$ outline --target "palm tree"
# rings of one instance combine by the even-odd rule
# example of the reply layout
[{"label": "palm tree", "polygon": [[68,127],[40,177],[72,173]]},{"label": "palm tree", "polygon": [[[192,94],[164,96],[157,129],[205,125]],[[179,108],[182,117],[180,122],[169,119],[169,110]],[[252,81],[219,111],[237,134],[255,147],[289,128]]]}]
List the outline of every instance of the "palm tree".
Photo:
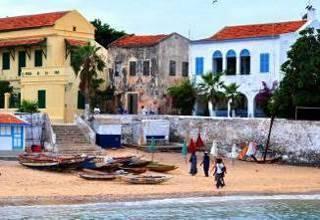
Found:
[{"label": "palm tree", "polygon": [[79,88],[84,97],[85,105],[85,115],[87,119],[90,109],[90,103],[91,95],[94,94],[94,84],[99,72],[104,71],[105,63],[101,57],[97,53],[100,49],[100,47],[92,46],[89,44],[84,46],[76,47],[71,54],[71,65],[75,73],[75,75],[80,77],[80,83]]},{"label": "palm tree", "polygon": [[223,74],[224,73],[218,73],[212,74],[214,73],[210,72],[202,76],[202,80],[198,85],[199,94],[205,97],[208,101],[208,107],[210,114],[210,116],[214,116],[214,114],[213,110],[218,102],[224,97],[224,92],[223,94],[222,90],[224,86],[224,82],[220,80]]},{"label": "palm tree", "polygon": [[230,111],[231,113],[241,95],[241,93],[237,91],[240,86],[239,87],[236,83],[232,83],[229,85],[224,85],[224,91],[225,97],[228,101],[228,117],[230,117]]}]

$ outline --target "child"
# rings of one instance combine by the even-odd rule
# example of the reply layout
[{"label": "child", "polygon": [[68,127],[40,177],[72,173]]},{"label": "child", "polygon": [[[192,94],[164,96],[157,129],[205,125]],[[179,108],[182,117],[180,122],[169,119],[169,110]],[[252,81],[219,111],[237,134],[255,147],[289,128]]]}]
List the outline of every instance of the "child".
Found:
[{"label": "child", "polygon": [[200,166],[204,165],[203,166],[204,173],[206,177],[209,177],[210,159],[210,158],[207,151],[206,153],[205,151],[202,162],[201,161]]},{"label": "child", "polygon": [[194,176],[197,174],[197,157],[195,152],[192,152],[189,162],[191,163],[190,172],[191,175]]},{"label": "child", "polygon": [[225,186],[224,178],[224,174],[226,174],[226,168],[224,164],[222,159],[221,158],[217,158],[214,166],[214,173],[213,175],[215,176],[216,186],[218,190],[221,186],[221,188]]}]

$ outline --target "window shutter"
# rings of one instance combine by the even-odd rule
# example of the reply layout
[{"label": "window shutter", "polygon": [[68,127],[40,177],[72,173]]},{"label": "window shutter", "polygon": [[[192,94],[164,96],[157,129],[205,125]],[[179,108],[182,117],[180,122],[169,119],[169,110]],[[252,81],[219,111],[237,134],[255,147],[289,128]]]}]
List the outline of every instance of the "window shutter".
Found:
[{"label": "window shutter", "polygon": [[35,67],[41,67],[43,65],[42,60],[42,51],[40,50],[35,50]]},{"label": "window shutter", "polygon": [[38,93],[38,107],[41,108],[46,108],[46,91],[44,90],[39,90]]},{"label": "window shutter", "polygon": [[8,52],[4,52],[2,55],[2,69],[5,70],[9,70],[10,68],[10,53]]},{"label": "window shutter", "polygon": [[197,57],[196,60],[196,75],[202,75],[204,70],[204,58],[202,57]]}]

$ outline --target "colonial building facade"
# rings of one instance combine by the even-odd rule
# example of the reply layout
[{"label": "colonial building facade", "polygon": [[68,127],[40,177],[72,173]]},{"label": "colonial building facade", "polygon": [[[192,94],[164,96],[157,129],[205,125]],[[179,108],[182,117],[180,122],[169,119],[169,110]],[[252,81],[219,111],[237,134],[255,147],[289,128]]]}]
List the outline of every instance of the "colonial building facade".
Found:
[{"label": "colonial building facade", "polygon": [[110,44],[108,48],[108,53],[113,67],[110,70],[110,81],[116,90],[116,98],[117,96],[116,106],[121,107],[130,114],[135,114],[141,112],[143,107],[145,111],[165,114],[171,111],[169,98],[167,95],[167,88],[178,83],[184,79],[188,79],[189,64],[188,61],[189,40],[175,32],[169,35],[149,35],[143,36],[129,35],[119,39]]},{"label": "colonial building facade", "polygon": [[[70,64],[70,54],[73,47],[88,44],[97,44],[94,40],[94,27],[81,14],[76,11],[63,11],[50,13],[13,17],[0,18],[0,80],[9,81],[14,88],[14,93],[22,100],[37,101],[41,111],[47,112],[52,120],[58,122],[72,122],[74,118],[74,114],[81,108],[78,104],[78,91],[79,79],[76,78]],[[101,73],[101,78],[106,79],[106,74]]]},{"label": "colonial building facade", "polygon": [[[275,83],[279,83],[284,75],[281,72],[281,66],[287,59],[287,53],[299,36],[299,32],[308,27],[312,27],[319,28],[319,23],[316,19],[315,12],[313,8],[308,11],[308,19],[294,21],[274,23],[233,26],[227,26],[209,38],[202,40],[192,41],[190,48],[190,71],[192,80],[199,82],[201,79],[201,75],[211,72],[215,73],[220,72],[225,73],[222,78],[225,84],[235,83],[240,86],[239,89],[242,95],[242,102],[236,112],[236,116],[248,117],[263,116],[261,109],[257,106],[256,97],[259,92],[262,88],[262,82],[265,82],[270,88]],[[216,108],[215,111],[216,116],[227,116],[227,103]],[[198,102],[196,108],[197,114],[204,114],[205,103]]]}]

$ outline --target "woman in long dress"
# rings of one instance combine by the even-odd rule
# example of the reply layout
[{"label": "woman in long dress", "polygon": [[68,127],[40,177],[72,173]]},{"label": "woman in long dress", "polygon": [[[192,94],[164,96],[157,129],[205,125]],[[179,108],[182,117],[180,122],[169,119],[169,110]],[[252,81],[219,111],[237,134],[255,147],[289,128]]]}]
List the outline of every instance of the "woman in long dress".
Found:
[{"label": "woman in long dress", "polygon": [[193,176],[197,174],[197,157],[195,152],[194,151],[191,155],[189,162],[191,163],[190,174]]}]

